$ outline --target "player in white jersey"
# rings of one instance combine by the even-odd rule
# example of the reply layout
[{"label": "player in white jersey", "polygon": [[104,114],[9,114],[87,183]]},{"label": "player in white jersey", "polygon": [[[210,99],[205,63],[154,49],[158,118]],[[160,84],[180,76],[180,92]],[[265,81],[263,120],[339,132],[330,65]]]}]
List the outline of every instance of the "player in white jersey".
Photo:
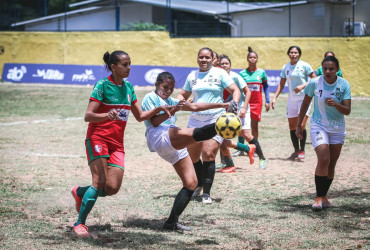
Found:
[{"label": "player in white jersey", "polygon": [[[199,69],[191,72],[188,76],[181,92],[177,98],[181,100],[183,99],[187,100],[192,94],[194,98],[194,103],[223,103],[223,90],[226,89],[232,94],[233,98],[231,102],[237,104],[240,98],[240,91],[227,72],[222,69],[212,66],[213,52],[210,48],[203,48],[199,50],[197,58]],[[188,151],[193,162],[198,179],[198,186],[203,188],[202,202],[205,204],[211,204],[212,200],[210,196],[210,192],[215,174],[215,158],[223,139],[219,136],[216,136],[211,139],[206,141],[188,146]],[[220,114],[224,113],[226,109],[215,109],[197,112],[192,112],[188,124],[188,128],[198,128],[216,121]]]},{"label": "player in white jersey", "polygon": [[309,79],[316,77],[315,73],[309,64],[300,60],[302,54],[301,49],[297,46],[290,46],[287,53],[291,61],[284,66],[281,75],[281,79],[276,91],[275,95],[271,103],[272,108],[274,110],[277,98],[282,91],[286,82],[288,83],[289,93],[287,104],[287,115],[289,126],[291,140],[295,150],[287,160],[304,159],[305,157],[305,146],[307,135],[305,127],[310,110],[308,109],[305,117],[302,122],[303,134],[302,138],[299,140],[296,135],[295,130],[297,126],[299,112],[304,96],[303,89],[307,86]]},{"label": "player in white jersey", "polygon": [[192,111],[199,111],[214,108],[228,108],[228,103],[189,103],[171,97],[175,86],[175,80],[172,74],[168,72],[161,72],[158,76],[155,84],[156,88],[153,92],[149,93],[143,98],[142,109],[145,111],[153,110],[162,105],[174,106],[170,111],[172,117],[168,117],[167,113],[160,113],[149,120],[145,120],[147,144],[150,151],[155,152],[165,160],[172,164],[183,183],[183,187],[179,192],[176,197],[169,217],[163,225],[163,229],[178,230],[185,230],[189,232],[190,228],[178,223],[178,219],[188,204],[197,185],[197,179],[192,162],[185,147],[191,144],[211,138],[216,135],[215,126],[214,124],[207,125],[201,128],[191,128],[181,129],[175,126],[176,118],[175,112],[179,110]]},{"label": "player in white jersey", "polygon": [[317,164],[315,172],[316,198],[315,202],[312,206],[312,210],[320,210],[323,208],[332,206],[327,197],[327,193],[333,180],[337,161],[339,157],[346,134],[345,129],[345,122],[344,115],[349,115],[351,111],[351,90],[348,81],[336,75],[339,69],[339,62],[335,57],[329,56],[322,61],[323,75],[312,80],[305,89],[305,96],[302,104],[297,127],[296,132],[298,138],[302,138],[303,134],[301,124],[313,97],[314,99],[314,112],[310,122],[311,130],[310,132],[312,144],[315,150],[317,157]]}]

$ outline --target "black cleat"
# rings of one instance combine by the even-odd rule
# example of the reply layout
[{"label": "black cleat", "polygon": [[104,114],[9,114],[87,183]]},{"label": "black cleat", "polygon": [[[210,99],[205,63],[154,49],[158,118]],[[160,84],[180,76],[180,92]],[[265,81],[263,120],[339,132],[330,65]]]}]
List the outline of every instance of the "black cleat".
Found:
[{"label": "black cleat", "polygon": [[173,222],[175,223],[164,223],[163,228],[165,230],[172,230],[187,231],[191,231],[191,228],[189,227],[187,227],[177,222]]}]

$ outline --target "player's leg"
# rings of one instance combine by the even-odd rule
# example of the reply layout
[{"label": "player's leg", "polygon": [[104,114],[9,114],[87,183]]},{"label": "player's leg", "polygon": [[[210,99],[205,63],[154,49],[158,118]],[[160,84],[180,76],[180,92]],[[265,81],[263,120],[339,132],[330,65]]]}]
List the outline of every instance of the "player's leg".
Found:
[{"label": "player's leg", "polygon": [[329,145],[327,144],[322,144],[314,148],[317,156],[317,164],[315,172],[316,199],[315,202],[312,206],[312,209],[317,211],[322,209],[322,203],[323,203],[322,199],[325,195],[326,183],[327,183],[328,169],[330,162],[330,152]]},{"label": "player's leg", "polygon": [[[247,129],[241,131],[242,135],[243,135],[250,145],[254,145],[255,147],[255,151],[259,158],[259,169],[262,170],[266,169],[267,165],[267,160],[264,155],[261,147],[257,138],[254,138],[252,134],[251,135],[251,130]],[[248,154],[250,158],[252,157],[250,156],[252,155]]]},{"label": "player's leg", "polygon": [[171,145],[176,149],[181,149],[198,142],[208,140],[215,136],[217,134],[215,128],[215,123],[214,123],[198,128],[183,128],[173,127],[169,128],[169,136],[171,141]]},{"label": "player's leg", "polygon": [[289,129],[290,131],[290,136],[294,149],[294,153],[292,153],[290,157],[286,158],[289,160],[293,160],[298,159],[299,151],[300,151],[299,144],[299,140],[295,133],[298,121],[298,117],[290,117],[292,118],[288,118]]},{"label": "player's leg", "polygon": [[88,233],[88,229],[85,224],[86,223],[86,219],[88,215],[92,209],[102,189],[104,189],[106,181],[105,170],[104,170],[107,166],[107,158],[98,158],[91,161],[89,165],[91,170],[93,183],[87,190],[83,196],[78,219],[76,223],[74,224],[73,229],[74,234],[80,237],[90,237],[90,234]]},{"label": "player's leg", "polygon": [[202,150],[203,168],[203,177],[204,175],[203,184],[203,191],[202,202],[205,204],[211,204],[212,200],[210,196],[210,193],[214,178],[215,174],[215,158],[216,156],[221,143],[222,143],[222,138],[218,136],[215,136],[214,138],[203,142]]},{"label": "player's leg", "polygon": [[123,146],[121,149],[121,147],[112,152],[108,161],[108,165],[105,169],[106,173],[106,184],[100,195],[100,196],[113,195],[117,193],[120,189],[122,182],[124,174],[124,160],[125,154],[123,150]]},{"label": "player's leg", "polygon": [[166,221],[163,227],[165,229],[171,229],[188,231],[192,230],[190,228],[185,226],[178,223],[178,219],[188,204],[193,194],[193,193],[197,186],[197,179],[196,175],[190,156],[187,156],[177,162],[173,165],[177,173],[181,179],[183,184],[183,188],[179,191],[176,197],[169,217]]},{"label": "player's leg", "polygon": [[251,124],[252,136],[257,139],[258,139],[259,132],[258,131],[258,126],[259,122],[253,119],[251,119]]},{"label": "player's leg", "polygon": [[[232,173],[236,172],[236,168],[232,159],[228,145],[230,145],[230,140],[224,139],[222,143],[221,142],[220,151],[223,156],[224,156],[225,166],[217,171],[221,173]],[[231,147],[234,148],[236,147]]]},{"label": "player's leg", "polygon": [[[311,104],[310,104],[308,109],[306,113],[306,115],[303,120],[301,125],[302,127],[302,139],[299,139],[300,149],[297,158],[301,160],[305,159],[305,147],[307,136],[306,124],[310,113],[311,108]],[[300,109],[302,102],[302,101],[301,100],[298,104]]]}]

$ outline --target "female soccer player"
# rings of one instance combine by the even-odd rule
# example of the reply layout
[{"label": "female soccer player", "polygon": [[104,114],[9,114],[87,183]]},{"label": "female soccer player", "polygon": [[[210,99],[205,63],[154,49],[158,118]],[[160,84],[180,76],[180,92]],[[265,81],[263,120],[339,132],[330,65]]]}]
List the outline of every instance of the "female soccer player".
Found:
[{"label": "female soccer player", "polygon": [[324,75],[312,80],[304,90],[305,96],[302,104],[296,131],[297,138],[303,138],[303,131],[302,124],[307,110],[314,96],[314,111],[310,123],[310,132],[311,140],[317,156],[317,164],[315,172],[315,178],[316,192],[317,196],[315,202],[312,206],[312,210],[320,210],[324,207],[331,207],[332,205],[328,200],[327,193],[333,180],[337,161],[340,155],[341,150],[346,135],[344,115],[349,115],[351,111],[351,91],[349,83],[344,79],[336,75],[339,69],[339,62],[334,56],[328,56],[323,60],[322,65]]},{"label": "female soccer player", "polygon": [[230,140],[225,140],[221,145],[220,149],[225,158],[225,168],[218,170],[218,172],[225,173],[231,173],[236,172],[236,167],[235,167],[228,148],[229,147],[235,148],[243,152],[247,152],[250,159],[250,164],[253,164],[254,158],[254,151],[256,151],[260,158],[259,169],[265,169],[266,167],[267,161],[263,154],[259,143],[257,139],[252,136],[251,131],[251,118],[250,111],[248,105],[250,99],[251,93],[246,83],[240,75],[232,71],[231,70],[231,61],[227,55],[221,55],[220,58],[221,66],[232,78],[237,85],[240,90],[242,94],[238,105],[240,109],[238,114],[242,122],[242,129],[240,135],[248,141],[251,145],[247,146],[240,142],[236,143]]},{"label": "female soccer player", "polygon": [[170,116],[169,109],[171,108],[164,105],[160,106],[153,110],[142,112],[132,85],[123,78],[129,77],[131,61],[129,56],[126,52],[120,51],[115,51],[112,53],[106,52],[103,57],[107,70],[112,71],[111,75],[98,81],[94,86],[85,115],[85,121],[89,123],[85,143],[88,162],[92,175],[92,185],[83,187],[75,186],[71,191],[76,203],[76,209],[79,214],[77,222],[73,225],[73,233],[79,237],[90,237],[85,221],[99,196],[113,195],[117,193],[121,186],[124,173],[124,158],[125,154],[124,150],[123,139],[124,132],[130,111],[131,109],[134,116],[137,121],[143,121],[149,119],[161,111],[165,111],[167,116]]},{"label": "female soccer player", "polygon": [[172,164],[183,183],[183,187],[176,196],[170,215],[163,227],[165,229],[183,230],[188,231],[192,229],[178,223],[178,218],[184,210],[189,202],[197,186],[197,179],[192,162],[188,153],[186,146],[196,143],[196,142],[210,139],[216,135],[215,127],[215,123],[199,128],[188,128],[182,129],[175,126],[176,118],[175,112],[179,110],[190,111],[200,111],[213,108],[227,108],[229,103],[188,103],[182,100],[175,99],[171,97],[175,86],[175,80],[172,74],[168,72],[163,72],[158,75],[155,85],[156,89],[144,97],[142,104],[142,109],[146,111],[152,110],[162,105],[175,105],[170,111],[171,116],[169,119],[167,113],[160,113],[150,119],[145,121],[147,144],[149,149],[156,152],[165,160]]},{"label": "female soccer player", "polygon": [[[334,52],[330,51],[328,51],[324,54],[324,58],[329,57],[327,56],[331,56],[335,57],[335,56]],[[323,75],[322,66],[320,66],[317,71],[317,76],[319,76]],[[341,69],[339,68],[338,72],[335,74],[338,76],[343,77],[343,75]]]},{"label": "female soccer player", "polygon": [[305,127],[310,110],[309,108],[305,117],[302,121],[303,136],[300,140],[296,135],[295,130],[297,126],[299,112],[304,96],[303,89],[307,86],[309,78],[315,78],[316,76],[309,64],[300,60],[302,54],[301,49],[297,46],[290,46],[287,53],[291,61],[284,66],[281,75],[281,79],[276,91],[275,95],[271,103],[272,109],[274,109],[277,98],[282,91],[286,82],[288,82],[289,94],[287,104],[287,115],[289,126],[291,140],[295,150],[290,157],[287,158],[288,160],[303,159],[305,158],[305,146],[307,135]]},{"label": "female soccer player", "polygon": [[[212,66],[213,52],[210,48],[203,48],[199,50],[197,58],[199,69],[190,73],[187,78],[184,86],[177,99],[186,100],[193,94],[194,98],[194,103],[223,103],[222,94],[225,88],[232,94],[233,98],[230,104],[238,104],[240,97],[240,91],[229,75],[224,70]],[[215,174],[215,158],[218,150],[223,138],[217,135],[211,139],[200,143],[194,144],[188,146],[188,151],[194,165],[198,180],[198,186],[203,188],[202,202],[205,204],[211,204],[212,200],[210,196],[210,192]],[[226,109],[220,108],[204,111],[192,112],[188,124],[188,128],[198,128],[215,122],[220,114],[224,113]],[[199,194],[200,189],[196,190],[195,195]]]}]

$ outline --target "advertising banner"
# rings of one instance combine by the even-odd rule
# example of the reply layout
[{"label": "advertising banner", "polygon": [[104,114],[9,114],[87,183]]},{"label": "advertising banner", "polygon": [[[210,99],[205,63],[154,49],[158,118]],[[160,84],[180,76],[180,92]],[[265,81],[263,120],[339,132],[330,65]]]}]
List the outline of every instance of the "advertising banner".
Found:
[{"label": "advertising banner", "polygon": [[[109,75],[104,66],[90,65],[72,65],[50,64],[31,64],[5,63],[2,74],[2,81],[21,83],[35,83],[58,84],[93,85],[99,80]],[[174,75],[176,82],[176,88],[182,88],[189,73],[198,68],[192,67],[179,67],[159,66],[137,65],[131,65],[130,76],[126,79],[135,86],[147,86],[154,85],[157,75],[162,72],[167,71]],[[266,70],[270,92],[275,92],[280,80],[280,70]],[[243,69],[232,69],[238,73]],[[283,92],[288,92],[287,86],[285,86]]]}]

